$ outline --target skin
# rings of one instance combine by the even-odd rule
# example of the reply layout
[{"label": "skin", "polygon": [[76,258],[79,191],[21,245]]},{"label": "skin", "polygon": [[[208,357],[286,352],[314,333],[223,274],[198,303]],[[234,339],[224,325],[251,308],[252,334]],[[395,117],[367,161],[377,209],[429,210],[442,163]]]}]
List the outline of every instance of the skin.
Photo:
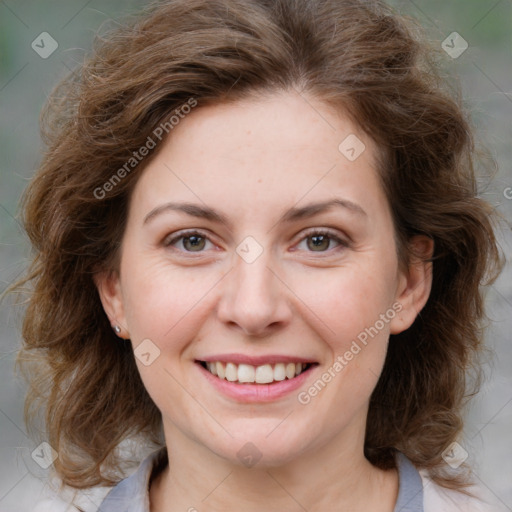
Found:
[{"label": "skin", "polygon": [[[137,181],[131,200],[118,271],[96,276],[103,306],[113,325],[122,326],[121,337],[130,338],[134,348],[149,338],[161,353],[148,367],[136,360],[144,385],[161,412],[170,464],[150,487],[151,511],[199,510],[292,511],[338,510],[392,512],[398,495],[397,471],[381,471],[370,464],[363,455],[364,435],[369,399],[383,367],[389,336],[407,329],[428,299],[431,283],[431,265],[414,259],[404,272],[399,270],[391,213],[375,168],[375,144],[347,118],[315,99],[288,91],[239,102],[196,108],[182,120]],[[240,403],[217,392],[200,373],[194,360],[222,353],[294,355],[318,362],[303,387],[271,403]],[[396,304],[402,309],[306,406],[297,401],[297,392],[308,389],[351,345],[358,335]],[[348,200],[361,206],[364,215],[339,206],[289,223],[279,220],[286,210],[335,198]],[[145,223],[144,219],[153,209],[172,201],[206,205],[225,215],[227,222],[218,222],[170,210],[158,213]],[[193,251],[182,239],[169,246],[164,243],[184,229],[198,229],[207,237],[201,251]],[[367,148],[355,161],[349,161],[337,148],[349,134],[356,134]],[[246,236],[252,236],[264,250],[253,263],[247,263],[235,251]],[[236,454],[248,441],[254,444],[262,457],[254,467],[245,467]],[[308,237],[312,228],[328,228],[347,245],[326,239],[319,251]],[[418,236],[411,241],[427,257],[432,251],[431,240]]]}]

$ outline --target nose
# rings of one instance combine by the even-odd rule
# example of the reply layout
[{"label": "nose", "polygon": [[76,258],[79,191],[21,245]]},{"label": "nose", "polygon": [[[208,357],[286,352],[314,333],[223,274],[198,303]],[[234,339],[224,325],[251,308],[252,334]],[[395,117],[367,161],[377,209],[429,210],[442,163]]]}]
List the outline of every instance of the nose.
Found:
[{"label": "nose", "polygon": [[248,335],[262,337],[283,328],[290,323],[292,316],[291,303],[288,290],[280,278],[276,276],[277,272],[271,268],[269,259],[265,252],[255,261],[248,263],[235,253],[233,267],[224,280],[223,287],[217,310],[219,320],[232,328],[238,329]]}]

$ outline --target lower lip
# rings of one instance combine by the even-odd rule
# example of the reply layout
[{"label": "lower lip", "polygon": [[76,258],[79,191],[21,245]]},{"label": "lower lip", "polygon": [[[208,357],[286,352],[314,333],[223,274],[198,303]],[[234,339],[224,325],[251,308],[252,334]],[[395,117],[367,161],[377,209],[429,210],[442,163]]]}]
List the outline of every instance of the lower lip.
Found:
[{"label": "lower lip", "polygon": [[287,379],[269,384],[242,384],[228,381],[217,377],[207,370],[199,363],[195,363],[207,380],[219,391],[223,394],[240,402],[271,402],[290,394],[301,386],[309,376],[316,365],[311,366],[299,375],[291,379]]}]

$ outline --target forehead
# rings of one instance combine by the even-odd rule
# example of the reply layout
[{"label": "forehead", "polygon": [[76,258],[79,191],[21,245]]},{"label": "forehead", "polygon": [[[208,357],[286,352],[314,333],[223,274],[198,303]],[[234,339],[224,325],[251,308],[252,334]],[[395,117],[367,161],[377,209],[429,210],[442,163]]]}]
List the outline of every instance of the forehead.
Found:
[{"label": "forehead", "polygon": [[339,194],[352,201],[368,203],[370,209],[385,206],[375,163],[375,144],[348,117],[317,100],[294,92],[283,93],[235,102],[198,107],[180,121],[164,141],[159,153],[143,172],[134,192],[133,201],[149,207],[156,202],[180,198],[188,201],[215,202],[224,206],[237,203],[239,208],[250,208],[253,213],[273,206],[282,207],[283,203],[298,203],[331,198]]}]

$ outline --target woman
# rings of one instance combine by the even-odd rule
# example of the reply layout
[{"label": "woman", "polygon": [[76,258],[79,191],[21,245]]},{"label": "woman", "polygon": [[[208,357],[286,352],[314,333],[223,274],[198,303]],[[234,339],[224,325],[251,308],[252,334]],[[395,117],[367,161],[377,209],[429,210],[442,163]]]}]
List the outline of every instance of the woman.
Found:
[{"label": "woman", "polygon": [[[58,455],[53,465],[63,483],[77,489],[113,485],[99,511],[287,510],[464,511],[489,510],[463,468],[461,408],[471,391],[466,375],[477,366],[483,305],[480,284],[494,280],[500,264],[488,206],[476,196],[471,130],[458,105],[444,92],[426,51],[403,20],[378,2],[319,0],[174,0],[151,6],[141,17],[99,41],[92,56],[57,89],[46,113],[48,151],[24,198],[25,226],[37,253],[27,279],[35,284],[23,329],[25,345],[19,361],[34,360],[27,403],[28,421],[37,400],[45,404],[49,443]],[[122,442],[139,435],[157,446],[132,475],[122,481]]]}]

